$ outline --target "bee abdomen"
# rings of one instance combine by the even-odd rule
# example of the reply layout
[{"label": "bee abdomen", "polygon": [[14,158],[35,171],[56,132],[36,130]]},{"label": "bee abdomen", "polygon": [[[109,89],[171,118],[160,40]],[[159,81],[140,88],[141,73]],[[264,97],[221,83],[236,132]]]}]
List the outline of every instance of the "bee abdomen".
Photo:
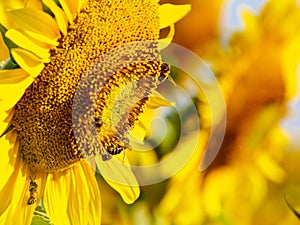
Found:
[{"label": "bee abdomen", "polygon": [[28,205],[34,205],[32,204],[36,203],[37,199],[36,197],[30,196],[27,202]]},{"label": "bee abdomen", "polygon": [[111,155],[115,155],[120,154],[124,149],[125,151],[124,147],[116,147],[114,148],[108,148],[107,150]]}]

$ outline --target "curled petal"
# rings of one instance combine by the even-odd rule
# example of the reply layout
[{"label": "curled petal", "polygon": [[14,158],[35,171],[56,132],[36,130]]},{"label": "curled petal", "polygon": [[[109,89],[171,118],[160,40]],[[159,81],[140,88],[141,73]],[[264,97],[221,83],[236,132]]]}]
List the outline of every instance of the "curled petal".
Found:
[{"label": "curled petal", "polygon": [[168,4],[164,4],[159,7],[160,26],[160,29],[166,28],[172,24],[174,24],[180,20],[186,15],[188,14],[191,9],[191,6],[189,5],[176,5]]},{"label": "curled petal", "polygon": [[119,192],[125,203],[130,204],[131,204],[139,197],[140,191],[135,175],[132,172],[129,165],[127,165],[114,158],[112,158],[109,160],[103,161],[101,157],[97,155],[96,160],[96,162],[97,166],[106,182],[117,191]]}]

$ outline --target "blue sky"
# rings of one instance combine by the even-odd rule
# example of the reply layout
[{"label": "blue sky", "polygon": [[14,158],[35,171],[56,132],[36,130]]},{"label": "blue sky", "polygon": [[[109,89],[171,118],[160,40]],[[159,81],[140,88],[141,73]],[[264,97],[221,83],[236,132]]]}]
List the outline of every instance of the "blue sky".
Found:
[{"label": "blue sky", "polygon": [[251,8],[254,12],[258,12],[261,7],[265,4],[266,0],[231,0],[230,6],[229,9],[231,12],[229,18],[229,23],[234,26],[238,26],[237,27],[241,25],[239,20],[238,13],[238,8],[242,5],[246,5]]},{"label": "blue sky", "polygon": [[238,11],[240,7],[244,7],[246,6],[252,10],[254,12],[258,12],[263,5],[268,1],[266,0],[228,0],[225,5],[223,17],[221,24],[224,28],[225,29],[229,30],[242,28],[242,24],[239,18]]}]

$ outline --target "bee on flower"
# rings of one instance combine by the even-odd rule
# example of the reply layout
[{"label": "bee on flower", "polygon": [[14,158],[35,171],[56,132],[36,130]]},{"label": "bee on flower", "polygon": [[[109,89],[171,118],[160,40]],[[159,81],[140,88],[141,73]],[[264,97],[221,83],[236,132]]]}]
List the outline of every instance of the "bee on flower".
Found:
[{"label": "bee on flower", "polygon": [[[154,62],[146,59],[154,55],[160,59],[158,46],[142,46],[139,55],[144,61],[125,66],[108,77],[109,71],[104,70],[104,66],[113,66],[129,55],[124,51],[119,53],[119,58],[113,58],[105,65],[94,63],[98,58],[121,46],[129,43],[149,40],[154,41],[159,39],[160,29],[171,26],[183,17],[190,9],[189,5],[175,6],[168,4],[160,5],[154,0],[137,1],[87,0],[80,1],[52,0],[0,1],[0,28],[2,35],[0,39],[1,60],[0,81],[0,128],[1,166],[0,193],[1,208],[0,213],[0,224],[30,224],[36,206],[41,202],[53,224],[80,225],[99,225],[101,221],[101,199],[98,184],[95,178],[96,166],[102,173],[115,171],[117,183],[107,179],[108,183],[119,192],[125,203],[132,204],[139,196],[140,192],[136,178],[129,168],[120,163],[115,163],[111,158],[129,148],[127,144],[126,135],[133,130],[140,115],[145,111],[149,97],[159,84],[162,60]],[[84,101],[74,106],[74,97],[78,91],[78,86],[83,75],[91,75],[93,69],[97,69],[96,80],[98,85],[103,87],[93,100],[93,115],[82,114],[74,109],[78,106],[89,107],[91,102]],[[111,115],[120,92],[127,84],[145,77],[148,82],[133,91],[121,96],[121,102],[117,116],[117,126]],[[86,129],[78,130],[71,119],[75,116],[81,122],[94,125],[96,133]],[[132,105],[125,102],[132,96],[143,96],[145,100],[136,102]],[[93,83],[86,88],[93,90]],[[176,14],[171,12],[176,7]],[[172,38],[172,33],[167,38]]]}]

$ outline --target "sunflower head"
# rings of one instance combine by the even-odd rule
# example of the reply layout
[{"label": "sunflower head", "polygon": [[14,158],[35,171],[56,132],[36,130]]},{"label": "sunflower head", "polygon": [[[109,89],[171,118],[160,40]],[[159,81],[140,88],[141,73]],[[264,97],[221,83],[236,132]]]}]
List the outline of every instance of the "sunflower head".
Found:
[{"label": "sunflower head", "polygon": [[[158,5],[150,1],[139,2],[135,1],[107,1],[103,2],[89,1],[83,11],[79,13],[65,35],[58,39],[58,44],[50,53],[50,58],[39,75],[35,79],[16,106],[14,118],[12,124],[19,133],[21,151],[23,158],[33,170],[52,171],[62,169],[83,158],[93,156],[97,153],[103,154],[106,148],[109,153],[120,153],[125,147],[120,138],[128,133],[129,129],[132,128],[139,115],[144,111],[144,105],[152,91],[159,83],[160,67],[161,63],[157,46],[154,42],[150,44],[139,44],[129,46],[135,50],[124,48],[119,50],[117,55],[106,57],[104,62],[98,59],[114,48],[129,43],[148,40],[157,40],[159,33],[159,19],[157,13]],[[96,118],[101,119],[101,125],[96,127],[100,139],[90,139],[94,134],[89,131],[89,126],[79,130],[79,140],[75,140],[72,117],[74,111],[78,112],[78,120],[84,120],[86,125],[95,122]],[[73,99],[77,91],[81,97],[80,108],[86,110],[84,115],[81,110],[74,110]],[[83,84],[82,88],[78,85],[83,76],[90,78],[89,83]],[[22,48],[12,49],[16,59],[21,56]],[[111,72],[119,64],[120,70]],[[129,62],[135,62],[139,58],[139,62],[125,65]],[[90,96],[84,96],[88,90]],[[129,83],[133,84],[128,88]]]}]

